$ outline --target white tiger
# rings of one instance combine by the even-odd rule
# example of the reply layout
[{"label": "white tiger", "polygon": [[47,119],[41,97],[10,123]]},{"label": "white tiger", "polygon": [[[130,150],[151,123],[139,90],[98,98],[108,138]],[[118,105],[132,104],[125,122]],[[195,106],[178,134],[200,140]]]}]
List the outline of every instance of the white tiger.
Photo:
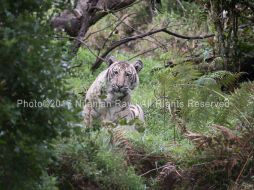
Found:
[{"label": "white tiger", "polygon": [[133,63],[129,63],[125,61],[116,61],[112,56],[107,60],[109,65],[107,69],[100,73],[96,79],[87,91],[85,99],[84,114],[85,125],[88,127],[92,126],[94,121],[107,122],[112,122],[118,124],[119,120],[123,119],[128,122],[137,119],[144,123],[144,114],[142,108],[138,105],[131,105],[131,91],[138,85],[139,81],[138,73],[142,70],[143,66],[143,62],[139,60]]}]

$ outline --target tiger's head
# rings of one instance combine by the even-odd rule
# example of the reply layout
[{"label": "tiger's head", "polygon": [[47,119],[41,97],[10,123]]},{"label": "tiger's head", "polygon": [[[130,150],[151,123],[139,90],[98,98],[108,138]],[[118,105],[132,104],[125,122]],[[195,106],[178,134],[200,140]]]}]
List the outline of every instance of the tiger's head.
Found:
[{"label": "tiger's head", "polygon": [[138,73],[142,70],[143,66],[143,62],[139,60],[135,62],[131,63],[129,63],[125,61],[118,61],[113,58],[114,57],[110,57],[107,59],[108,65],[108,67],[106,75],[107,77],[107,82],[109,89],[110,92],[122,96],[128,95],[138,84],[139,82],[139,78]]}]

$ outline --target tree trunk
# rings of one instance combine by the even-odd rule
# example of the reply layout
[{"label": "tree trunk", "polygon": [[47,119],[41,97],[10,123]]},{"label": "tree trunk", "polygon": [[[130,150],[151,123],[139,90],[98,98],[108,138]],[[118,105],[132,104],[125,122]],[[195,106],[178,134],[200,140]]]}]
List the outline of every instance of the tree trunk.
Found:
[{"label": "tree trunk", "polygon": [[216,51],[217,55],[223,58],[224,62],[224,69],[227,70],[236,70],[239,64],[239,57],[237,49],[238,43],[238,15],[236,11],[236,2],[232,1],[214,0],[210,0],[211,10],[210,15],[212,18],[216,31],[216,36],[217,40]]},{"label": "tree trunk", "polygon": [[74,53],[76,53],[81,45],[80,39],[81,41],[85,36],[90,26],[94,24],[99,20],[111,12],[115,12],[125,8],[129,6],[137,0],[120,0],[122,1],[116,0],[78,0],[76,4],[76,6],[72,11],[68,10],[64,10],[60,15],[52,19],[51,23],[54,28],[63,29],[67,32],[67,34],[73,37],[77,37],[77,40],[74,40],[74,45],[73,49]]}]

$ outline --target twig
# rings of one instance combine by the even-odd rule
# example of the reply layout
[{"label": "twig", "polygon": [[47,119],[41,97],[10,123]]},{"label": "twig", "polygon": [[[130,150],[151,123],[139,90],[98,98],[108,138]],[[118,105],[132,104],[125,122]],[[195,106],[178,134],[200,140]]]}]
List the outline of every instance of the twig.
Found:
[{"label": "twig", "polygon": [[58,38],[64,38],[73,39],[78,41],[86,47],[90,52],[90,53],[94,55],[97,59],[98,61],[98,59],[103,62],[104,61],[106,61],[104,58],[97,55],[96,56],[96,52],[95,54],[88,45],[82,40],[77,38],[78,37],[64,36],[55,36]]},{"label": "twig", "polygon": [[152,169],[138,176],[140,176],[141,177],[146,175],[156,170],[158,170],[163,168],[168,165],[165,165],[161,166],[162,167]]},{"label": "twig", "polygon": [[186,10],[180,0],[176,0],[177,2],[183,10],[183,11],[187,11]]},{"label": "twig", "polygon": [[153,48],[152,48],[142,52],[134,56],[127,60],[129,61],[135,58],[150,52],[155,50],[159,48],[157,47]]},{"label": "twig", "polygon": [[[150,38],[154,40],[154,41],[149,40],[150,39],[145,39],[147,40],[150,42],[154,43],[158,45],[158,44],[162,47],[166,49],[167,49],[167,45],[164,44],[158,41],[155,37],[151,36],[149,36]],[[130,28],[139,34],[142,34],[142,32],[141,32],[135,28],[131,26],[124,22],[123,23],[123,24]],[[116,16],[114,17],[119,18],[117,15],[113,14],[113,16]]]},{"label": "twig", "polygon": [[114,23],[113,23],[109,25],[108,25],[105,27],[94,32],[89,33],[85,39],[83,40],[85,41],[91,36],[106,29],[112,26]]},{"label": "twig", "polygon": [[[104,42],[101,49],[103,49],[111,36],[112,36],[114,32],[121,23],[124,23],[124,20],[128,18],[130,16],[136,13],[133,13],[129,14],[123,17],[124,18],[118,18],[117,16],[118,20],[120,20],[116,25],[114,28],[108,36]],[[99,53],[98,54],[99,56]]]},{"label": "twig", "polygon": [[99,57],[101,56],[95,54],[90,48],[84,41],[77,38],[74,38],[77,40],[85,46],[97,59],[98,61],[98,58],[101,62],[106,61],[103,57]]},{"label": "twig", "polygon": [[119,9],[110,11],[112,13],[118,12],[125,9],[130,7],[143,1],[141,0],[137,1],[134,1],[130,4],[124,7],[120,8]]},{"label": "twig", "polygon": [[247,164],[247,162],[248,162],[250,157],[253,152],[253,147],[250,153],[249,153],[245,163],[244,164],[235,182],[235,184],[237,184],[245,168]]}]

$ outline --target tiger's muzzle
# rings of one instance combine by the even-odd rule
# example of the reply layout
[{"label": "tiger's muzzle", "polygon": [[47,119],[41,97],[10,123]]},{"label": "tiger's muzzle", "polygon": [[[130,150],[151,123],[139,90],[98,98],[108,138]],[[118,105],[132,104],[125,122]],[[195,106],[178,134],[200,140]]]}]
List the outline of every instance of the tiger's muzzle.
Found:
[{"label": "tiger's muzzle", "polygon": [[119,93],[119,92],[125,94],[127,94],[129,92],[129,88],[125,86],[117,85],[113,85],[113,91]]}]

